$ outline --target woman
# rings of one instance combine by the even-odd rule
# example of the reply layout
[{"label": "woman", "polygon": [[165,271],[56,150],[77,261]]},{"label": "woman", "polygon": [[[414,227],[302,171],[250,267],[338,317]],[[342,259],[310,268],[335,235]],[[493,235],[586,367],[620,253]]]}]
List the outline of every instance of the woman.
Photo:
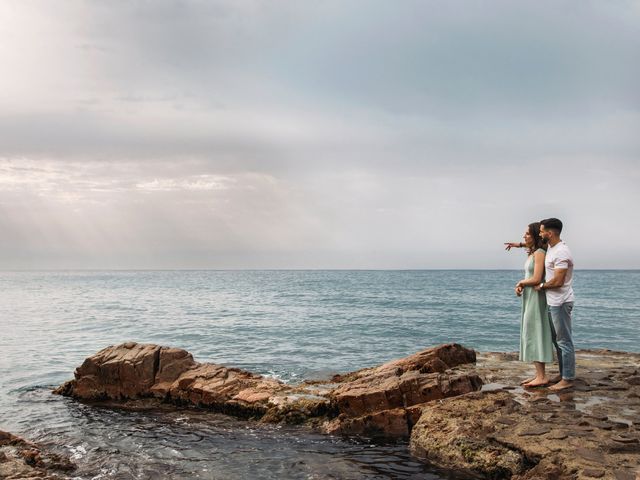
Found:
[{"label": "woman", "polygon": [[523,237],[524,244],[507,243],[506,249],[523,246],[527,248],[528,255],[525,265],[525,278],[519,281],[515,287],[515,294],[522,297],[522,307],[519,361],[535,363],[536,376],[520,383],[526,387],[536,387],[548,385],[549,381],[545,369],[545,364],[553,361],[553,349],[551,329],[547,314],[546,294],[542,291],[535,291],[533,287],[543,282],[545,253],[544,241],[540,236],[540,223],[536,222],[528,225]]}]

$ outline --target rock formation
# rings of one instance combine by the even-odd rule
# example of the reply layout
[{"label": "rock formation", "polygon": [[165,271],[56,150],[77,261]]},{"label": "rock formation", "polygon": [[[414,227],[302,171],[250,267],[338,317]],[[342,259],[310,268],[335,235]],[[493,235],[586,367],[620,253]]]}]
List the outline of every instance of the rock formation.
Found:
[{"label": "rock formation", "polygon": [[48,452],[36,444],[23,439],[15,435],[0,430],[0,478],[8,480],[16,479],[28,479],[51,480],[70,478],[64,474],[73,471],[76,467],[68,458],[54,453]]},{"label": "rock formation", "polygon": [[330,382],[317,382],[291,386],[278,381],[238,369],[207,363],[197,363],[188,352],[178,349],[130,342],[117,346],[108,347],[88,358],[76,370],[74,379],[62,385],[54,392],[87,401],[128,403],[144,399],[208,408],[215,411],[268,422],[311,423],[328,432],[393,437],[408,437],[412,427],[419,417],[422,403],[475,391],[483,384],[477,374],[457,372],[454,367],[475,361],[475,352],[456,344],[442,345],[384,365],[334,377]]},{"label": "rock formation", "polygon": [[573,389],[556,394],[544,388],[526,390],[512,387],[529,372],[530,366],[511,360],[504,354],[481,356],[474,370],[493,383],[485,384],[485,390],[431,404],[424,411],[412,432],[411,447],[414,454],[439,467],[453,469],[486,478],[540,479],[582,479],[601,478],[623,480],[635,480],[640,478],[640,389],[636,381],[640,364],[638,354],[602,352],[582,352],[578,354],[578,381]]},{"label": "rock formation", "polygon": [[399,360],[389,362],[378,367],[362,370],[333,378],[339,384],[328,393],[339,414],[336,419],[325,424],[325,430],[330,433],[353,434],[372,436],[408,437],[413,426],[419,418],[426,403],[432,401],[476,391],[483,385],[478,375],[471,373],[459,373],[453,368],[460,365],[474,363],[476,358],[474,351],[462,348],[454,343],[427,350]]},{"label": "rock formation", "polygon": [[75,372],[75,379],[59,387],[55,392],[86,401],[144,408],[162,403],[201,407],[263,422],[305,423],[328,433],[409,438],[412,452],[436,467],[454,471],[456,477],[532,479],[585,479],[640,480],[640,354],[604,351],[582,351],[577,354],[578,380],[573,389],[556,394],[545,388],[526,390],[517,385],[530,374],[531,366],[517,361],[517,355],[502,353],[478,354],[455,344],[443,345],[376,367],[336,376],[327,382],[307,382],[294,386],[248,372],[218,365],[197,363],[187,351],[153,345],[127,343],[104,349],[86,360]]}]

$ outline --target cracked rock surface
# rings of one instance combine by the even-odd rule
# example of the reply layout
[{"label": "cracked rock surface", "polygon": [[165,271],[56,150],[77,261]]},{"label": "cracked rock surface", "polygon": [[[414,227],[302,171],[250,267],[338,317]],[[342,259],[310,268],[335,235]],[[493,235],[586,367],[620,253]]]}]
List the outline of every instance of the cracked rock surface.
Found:
[{"label": "cracked rock surface", "polygon": [[75,379],[60,386],[55,392],[81,400],[143,408],[160,402],[201,407],[236,416],[269,422],[308,423],[330,433],[401,438],[407,439],[426,402],[471,392],[480,389],[482,382],[476,373],[459,371],[458,366],[475,362],[475,352],[456,344],[441,345],[380,366],[337,376],[327,382],[311,382],[293,386],[243,370],[209,363],[197,363],[189,352],[180,349],[130,342],[106,348],[88,358],[75,370]]},{"label": "cracked rock surface", "polygon": [[413,430],[410,445],[414,454],[439,467],[453,469],[469,476],[488,478],[541,479],[585,479],[598,478],[622,480],[640,480],[640,387],[636,380],[640,367],[640,354],[605,351],[582,351],[577,354],[578,376],[574,388],[557,393],[546,388],[524,389],[518,384],[531,373],[531,366],[516,361],[517,356],[508,354],[480,354],[476,366],[462,368],[478,373],[486,383],[481,391],[433,403],[422,410],[422,415]]}]

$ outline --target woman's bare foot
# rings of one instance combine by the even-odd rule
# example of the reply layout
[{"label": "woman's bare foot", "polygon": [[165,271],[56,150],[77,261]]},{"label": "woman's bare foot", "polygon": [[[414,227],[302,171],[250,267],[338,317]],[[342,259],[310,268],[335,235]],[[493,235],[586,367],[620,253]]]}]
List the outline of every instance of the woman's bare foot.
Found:
[{"label": "woman's bare foot", "polygon": [[536,378],[537,377],[533,377],[522,381],[521,383],[520,381],[520,385],[524,385],[529,383],[535,380]]},{"label": "woman's bare foot", "polygon": [[546,376],[544,377],[537,377],[535,378],[531,381],[523,385],[528,388],[536,387],[545,386],[549,384],[549,380]]},{"label": "woman's bare foot", "polygon": [[556,391],[564,390],[573,387],[574,384],[573,381],[570,381],[562,379],[561,381],[557,383],[550,387],[549,386],[549,390]]}]

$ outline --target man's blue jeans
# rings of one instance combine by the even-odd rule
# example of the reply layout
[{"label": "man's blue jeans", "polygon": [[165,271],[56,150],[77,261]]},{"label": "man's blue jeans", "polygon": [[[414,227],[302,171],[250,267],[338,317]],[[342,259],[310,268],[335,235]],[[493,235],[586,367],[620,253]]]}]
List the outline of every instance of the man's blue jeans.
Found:
[{"label": "man's blue jeans", "polygon": [[572,336],[572,321],[571,314],[574,306],[574,302],[568,302],[558,306],[549,306],[549,317],[552,333],[552,340],[557,352],[559,368],[562,379],[567,380],[571,380],[575,379],[575,353]]}]

